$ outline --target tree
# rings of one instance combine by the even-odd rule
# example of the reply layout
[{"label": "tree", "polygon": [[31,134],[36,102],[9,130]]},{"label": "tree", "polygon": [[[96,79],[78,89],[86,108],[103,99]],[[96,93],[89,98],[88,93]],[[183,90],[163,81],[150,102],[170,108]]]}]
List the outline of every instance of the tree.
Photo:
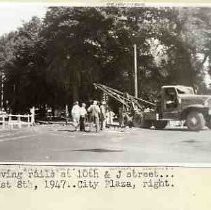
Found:
[{"label": "tree", "polygon": [[[0,38],[1,45],[0,52],[0,68],[4,70],[6,77],[6,97],[15,111],[23,111],[34,105],[40,107],[47,105],[53,107],[62,107],[66,104],[72,104],[74,100],[86,101],[100,97],[93,87],[93,82],[100,83],[134,94],[133,53],[133,44],[136,43],[138,47],[138,70],[139,96],[148,100],[155,100],[162,85],[171,84],[197,85],[203,89],[204,63],[210,60],[210,27],[209,8],[206,12],[203,8],[172,8],[168,7],[146,8],[87,8],[53,7],[48,9],[43,22],[35,17],[16,31]],[[203,55],[203,59],[199,58],[199,54]],[[200,29],[204,33],[199,33]]]},{"label": "tree", "polygon": [[24,24],[16,33],[10,34],[5,41],[5,45],[8,46],[8,50],[12,52],[10,56],[7,60],[5,60],[4,66],[6,79],[5,84],[5,94],[10,103],[10,105],[14,111],[23,111],[34,105],[38,105],[46,95],[45,82],[44,72],[42,67],[43,63],[43,59],[41,49],[41,43],[39,39],[39,31],[41,26],[41,22],[38,18],[34,17],[30,22]]}]

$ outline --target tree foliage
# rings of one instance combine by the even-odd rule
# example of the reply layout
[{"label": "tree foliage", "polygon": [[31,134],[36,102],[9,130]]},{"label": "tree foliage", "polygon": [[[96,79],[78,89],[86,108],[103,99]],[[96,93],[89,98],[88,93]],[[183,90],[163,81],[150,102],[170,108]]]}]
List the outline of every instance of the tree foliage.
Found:
[{"label": "tree foliage", "polygon": [[16,31],[0,37],[0,69],[5,75],[5,98],[16,113],[22,111],[32,106],[43,107],[47,104],[52,107],[62,107],[66,104],[71,104],[75,100],[86,101],[98,97],[98,93],[93,88],[93,82],[102,83],[129,93],[134,94],[133,51],[133,45],[137,44],[139,96],[149,100],[154,100],[161,86],[169,84],[181,84],[201,87],[205,91],[204,80],[204,63],[210,60],[211,52],[211,10],[206,8],[171,8],[167,7],[157,8],[111,8],[90,8],[52,7],[47,11],[43,21],[35,17]]}]

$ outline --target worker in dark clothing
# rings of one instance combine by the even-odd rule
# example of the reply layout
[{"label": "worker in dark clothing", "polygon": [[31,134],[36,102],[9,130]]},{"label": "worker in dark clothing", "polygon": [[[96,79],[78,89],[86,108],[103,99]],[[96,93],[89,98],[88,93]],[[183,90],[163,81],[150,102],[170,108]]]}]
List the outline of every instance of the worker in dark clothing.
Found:
[{"label": "worker in dark clothing", "polygon": [[106,125],[106,102],[104,101],[102,101],[100,108],[100,128],[101,130],[105,129]]},{"label": "worker in dark clothing", "polygon": [[99,121],[100,109],[98,105],[97,106],[97,101],[94,101],[92,105],[88,108],[88,112],[90,112],[91,116],[91,117],[96,125],[96,131],[98,132],[100,130]]},{"label": "worker in dark clothing", "polygon": [[86,108],[86,104],[84,103],[82,103],[82,106],[80,110],[80,131],[85,131],[85,120],[87,113]]}]

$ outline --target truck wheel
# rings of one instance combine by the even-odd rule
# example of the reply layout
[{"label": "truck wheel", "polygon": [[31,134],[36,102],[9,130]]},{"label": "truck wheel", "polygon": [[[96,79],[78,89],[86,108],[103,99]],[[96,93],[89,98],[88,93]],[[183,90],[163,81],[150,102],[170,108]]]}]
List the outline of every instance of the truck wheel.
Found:
[{"label": "truck wheel", "polygon": [[207,125],[208,128],[211,129],[211,119],[209,119],[206,125]]},{"label": "truck wheel", "polygon": [[164,121],[158,120],[154,122],[155,129],[159,129],[157,130],[164,129],[167,125],[168,121]]},{"label": "truck wheel", "polygon": [[186,122],[186,124],[189,130],[196,131],[202,130],[204,128],[205,124],[205,120],[203,114],[198,112],[190,112],[187,117]]},{"label": "truck wheel", "polygon": [[132,127],[133,126],[132,117],[130,117],[130,116],[126,114],[124,117],[124,125],[127,126]]},{"label": "truck wheel", "polygon": [[152,121],[148,120],[143,120],[140,127],[143,128],[149,128],[147,129],[151,128],[152,124]]},{"label": "truck wheel", "polygon": [[142,120],[142,115],[137,114],[135,115],[134,116],[132,122],[133,122],[133,126],[136,127],[140,127],[143,119]]}]

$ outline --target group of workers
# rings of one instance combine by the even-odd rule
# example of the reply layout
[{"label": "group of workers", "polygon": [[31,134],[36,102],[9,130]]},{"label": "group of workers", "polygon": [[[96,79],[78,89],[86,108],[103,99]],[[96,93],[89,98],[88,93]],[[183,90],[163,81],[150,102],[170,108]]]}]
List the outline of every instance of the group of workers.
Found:
[{"label": "group of workers", "polygon": [[86,109],[86,104],[84,103],[81,104],[81,106],[79,106],[79,102],[77,100],[74,104],[71,111],[72,118],[75,126],[76,130],[85,131],[85,121],[94,122],[96,126],[96,131],[102,130],[105,129],[107,123],[110,124],[114,123],[113,122],[113,119],[115,114],[111,111],[107,110],[106,102],[104,101],[103,100],[99,106],[98,103],[95,99],[92,104]]}]

